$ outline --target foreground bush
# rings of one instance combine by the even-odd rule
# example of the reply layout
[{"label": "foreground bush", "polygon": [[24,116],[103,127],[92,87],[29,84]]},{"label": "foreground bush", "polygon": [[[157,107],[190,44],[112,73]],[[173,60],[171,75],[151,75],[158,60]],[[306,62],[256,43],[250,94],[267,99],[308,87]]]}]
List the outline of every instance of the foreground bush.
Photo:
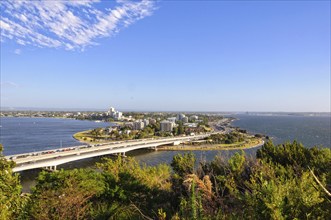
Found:
[{"label": "foreground bush", "polygon": [[118,158],[114,160],[108,159],[98,165],[100,170],[83,169],[40,173],[36,185],[29,196],[22,196],[18,176],[12,173],[10,169],[13,165],[0,156],[0,219],[122,219],[171,219],[175,220],[208,219],[331,219],[331,149],[307,148],[296,142],[275,146],[271,142],[267,142],[262,148],[258,150],[256,158],[247,158],[243,152],[238,152],[228,159],[219,154],[211,162],[196,162],[195,154],[189,153],[176,155],[173,159],[171,166],[163,164],[154,167],[140,164],[132,158]]}]

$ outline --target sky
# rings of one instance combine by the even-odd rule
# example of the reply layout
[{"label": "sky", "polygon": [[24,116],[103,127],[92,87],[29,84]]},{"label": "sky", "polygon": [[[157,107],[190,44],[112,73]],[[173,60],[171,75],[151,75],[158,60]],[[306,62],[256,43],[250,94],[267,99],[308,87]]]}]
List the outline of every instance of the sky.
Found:
[{"label": "sky", "polygon": [[12,1],[2,0],[0,4],[1,50],[1,107],[57,108],[80,109],[106,109],[112,106],[121,110],[152,111],[239,111],[306,112],[330,112],[330,1],[171,1],[167,0],[151,1],[146,0],[88,1],[45,1]]}]

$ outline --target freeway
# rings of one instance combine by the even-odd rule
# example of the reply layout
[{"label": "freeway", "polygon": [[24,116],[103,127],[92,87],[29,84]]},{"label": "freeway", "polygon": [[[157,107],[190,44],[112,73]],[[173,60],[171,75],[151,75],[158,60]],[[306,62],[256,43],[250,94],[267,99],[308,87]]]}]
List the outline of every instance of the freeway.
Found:
[{"label": "freeway", "polygon": [[16,167],[13,168],[13,171],[16,172],[32,169],[46,167],[52,167],[52,169],[56,169],[56,166],[62,164],[78,160],[99,156],[111,154],[121,154],[125,155],[125,151],[126,152],[138,149],[147,148],[154,148],[154,149],[158,146],[172,144],[179,144],[183,142],[190,141],[199,140],[209,136],[214,133],[206,133],[208,134],[203,134],[191,136],[176,137],[153,139],[148,139],[125,141],[114,142],[92,145],[83,145],[72,147],[55,149],[37,152],[25,153],[23,154],[11,155],[4,157],[8,160],[12,160],[16,163]]}]

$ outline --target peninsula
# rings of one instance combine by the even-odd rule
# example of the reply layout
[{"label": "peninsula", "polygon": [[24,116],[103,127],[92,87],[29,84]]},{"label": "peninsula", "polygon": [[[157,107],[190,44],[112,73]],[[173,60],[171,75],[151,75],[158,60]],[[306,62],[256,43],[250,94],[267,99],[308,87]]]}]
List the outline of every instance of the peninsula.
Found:
[{"label": "peninsula", "polygon": [[[201,134],[206,134],[212,132],[219,132],[203,140],[191,142],[185,142],[178,146],[162,146],[158,150],[216,150],[245,149],[260,146],[264,143],[262,135],[255,135],[247,134],[248,131],[233,127],[230,123],[235,119],[231,117],[226,117],[219,115],[205,114],[169,113],[119,113],[112,108],[111,107],[107,115],[116,122],[113,126],[96,128],[96,129],[78,132],[72,136],[76,139],[81,142],[89,144],[99,144],[110,143],[120,141],[124,141],[144,139],[155,139],[165,137],[176,137],[193,136]],[[120,121],[117,114],[122,116]]]}]

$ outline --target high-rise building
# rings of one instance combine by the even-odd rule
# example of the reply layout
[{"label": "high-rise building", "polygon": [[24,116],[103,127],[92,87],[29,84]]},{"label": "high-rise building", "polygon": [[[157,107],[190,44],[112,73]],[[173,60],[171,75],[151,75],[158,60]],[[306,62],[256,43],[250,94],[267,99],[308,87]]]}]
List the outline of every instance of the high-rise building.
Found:
[{"label": "high-rise building", "polygon": [[108,112],[109,116],[113,117],[115,112],[116,112],[114,107],[110,107],[109,111]]},{"label": "high-rise building", "polygon": [[117,111],[113,114],[113,118],[117,120],[120,120],[122,117],[122,112]]},{"label": "high-rise building", "polygon": [[107,116],[108,115],[116,120],[118,120],[122,119],[122,112],[116,111],[114,107],[110,107],[109,111],[107,112]]}]

